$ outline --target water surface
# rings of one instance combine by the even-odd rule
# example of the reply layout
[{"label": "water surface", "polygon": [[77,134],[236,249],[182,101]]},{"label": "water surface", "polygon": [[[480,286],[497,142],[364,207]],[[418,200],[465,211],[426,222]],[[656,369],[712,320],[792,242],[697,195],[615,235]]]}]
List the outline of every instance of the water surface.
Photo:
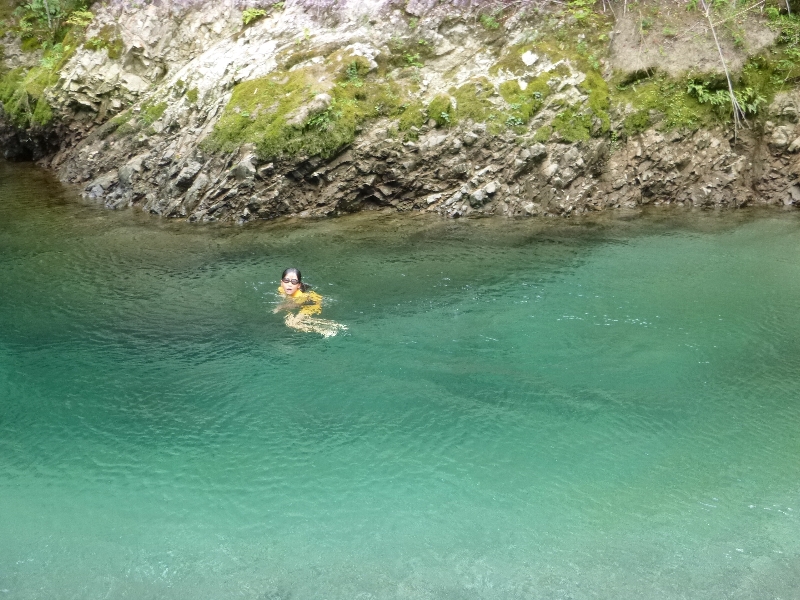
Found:
[{"label": "water surface", "polygon": [[[793,212],[657,213],[631,221],[615,217],[583,222],[445,221],[424,216],[369,214],[321,222],[291,221],[242,227],[194,226],[86,205],[35,168],[0,164],[0,598],[251,599],[764,599],[800,597],[800,397],[800,220]],[[294,264],[327,300],[324,316],[348,324],[349,334],[330,339],[289,331],[272,312],[279,271]]]}]

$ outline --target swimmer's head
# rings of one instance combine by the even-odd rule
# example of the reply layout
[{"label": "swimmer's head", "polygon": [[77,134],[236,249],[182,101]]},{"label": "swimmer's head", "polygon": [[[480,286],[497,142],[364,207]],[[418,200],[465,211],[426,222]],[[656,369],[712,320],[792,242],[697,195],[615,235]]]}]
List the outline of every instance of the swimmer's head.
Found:
[{"label": "swimmer's head", "polygon": [[306,288],[302,282],[302,277],[300,271],[295,268],[288,268],[283,271],[281,278],[281,287],[286,294],[290,296],[300,289],[302,291]]}]

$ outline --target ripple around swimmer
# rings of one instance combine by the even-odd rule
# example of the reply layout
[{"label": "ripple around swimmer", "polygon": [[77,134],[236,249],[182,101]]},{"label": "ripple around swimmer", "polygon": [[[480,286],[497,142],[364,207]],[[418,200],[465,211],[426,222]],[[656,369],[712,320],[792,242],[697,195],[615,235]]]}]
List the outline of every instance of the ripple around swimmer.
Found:
[{"label": "ripple around swimmer", "polygon": [[[187,226],[84,206],[37,171],[0,165],[0,547],[0,589],[5,597],[252,598],[791,598],[800,583],[797,442],[800,321],[794,308],[799,279],[800,219],[785,213],[692,214],[689,220],[655,213],[635,224],[611,219],[557,225],[499,220],[444,222],[422,216],[361,215],[333,221],[289,221],[243,228]],[[325,316],[349,324],[349,334],[326,340],[288,331],[272,310],[279,271],[294,263],[327,299]]]}]

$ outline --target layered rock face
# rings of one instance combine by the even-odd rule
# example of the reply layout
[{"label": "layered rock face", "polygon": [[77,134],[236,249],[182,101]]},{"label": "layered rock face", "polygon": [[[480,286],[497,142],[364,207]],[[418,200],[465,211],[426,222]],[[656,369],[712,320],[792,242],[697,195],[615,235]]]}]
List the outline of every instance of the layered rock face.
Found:
[{"label": "layered rock face", "polygon": [[[626,24],[609,19],[592,40],[564,13],[514,14],[501,22],[462,17],[446,10],[412,12],[355,2],[333,23],[309,14],[298,5],[265,10],[263,17],[243,27],[241,9],[203,1],[181,11],[162,6],[96,8],[85,37],[113,34],[119,52],[79,48],[60,70],[57,83],[44,91],[55,115],[52,124],[5,133],[6,155],[31,155],[57,171],[64,181],[80,184],[86,196],[113,208],[136,207],[154,214],[197,221],[245,221],[282,215],[323,216],[383,207],[434,212],[451,217],[479,214],[567,216],[596,210],[652,204],[741,207],[750,204],[799,204],[800,94],[791,89],[768,99],[748,126],[736,131],[722,119],[698,124],[676,122],[669,112],[637,107],[608,95],[654,73],[625,78],[624,65],[614,64],[614,34]],[[629,126],[636,115],[644,115],[639,127]],[[575,37],[557,42],[561,30]],[[761,35],[766,46],[775,39]],[[596,49],[605,42],[606,55]]]}]

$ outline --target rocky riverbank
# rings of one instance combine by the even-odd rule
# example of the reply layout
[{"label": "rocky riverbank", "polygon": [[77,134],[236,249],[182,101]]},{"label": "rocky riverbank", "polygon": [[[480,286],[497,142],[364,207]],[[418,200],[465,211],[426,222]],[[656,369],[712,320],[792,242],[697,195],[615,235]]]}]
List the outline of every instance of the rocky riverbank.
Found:
[{"label": "rocky riverbank", "polygon": [[[742,10],[734,3],[709,17],[682,2],[621,5],[577,1],[555,5],[527,4],[517,9],[410,2],[401,7],[371,2],[340,3],[323,15],[300,3],[240,6],[198,1],[189,4],[94,5],[70,26],[61,42],[34,47],[12,29],[3,38],[5,69],[0,87],[3,153],[9,158],[32,158],[55,170],[63,181],[82,184],[85,195],[111,208],[136,207],[159,215],[198,221],[242,221],[286,215],[325,216],[379,207],[431,211],[453,218],[472,214],[567,215],[616,207],[671,203],[736,207],[751,204],[799,204],[800,94],[794,85],[800,74],[800,22],[773,9]],[[711,29],[714,23],[730,71],[745,122],[735,128],[727,87]]]}]

